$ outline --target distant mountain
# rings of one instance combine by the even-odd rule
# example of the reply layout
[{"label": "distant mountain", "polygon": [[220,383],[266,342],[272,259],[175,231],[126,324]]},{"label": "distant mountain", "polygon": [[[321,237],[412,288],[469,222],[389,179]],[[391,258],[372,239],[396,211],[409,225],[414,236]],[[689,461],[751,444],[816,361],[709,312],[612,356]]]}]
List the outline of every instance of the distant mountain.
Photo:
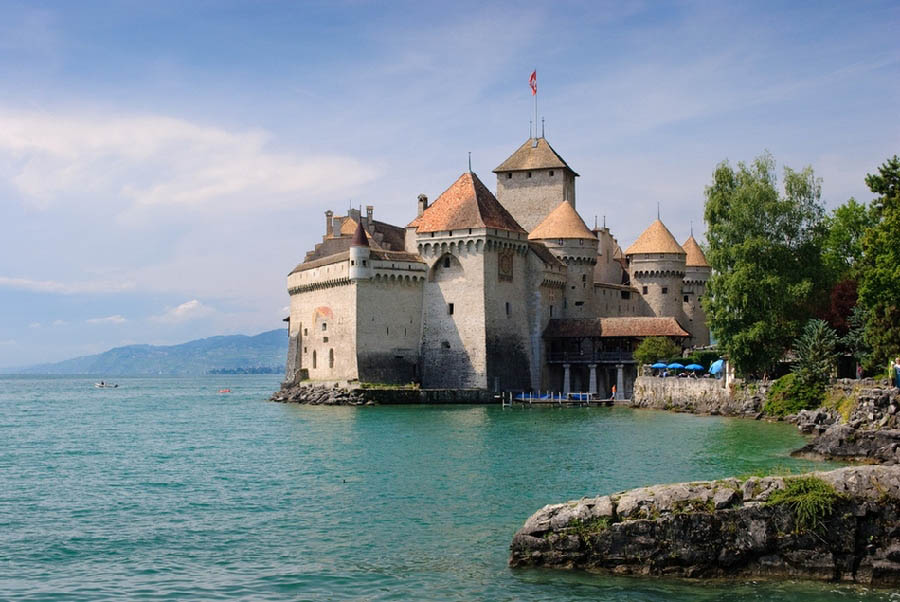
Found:
[{"label": "distant mountain", "polygon": [[143,344],[118,347],[97,355],[79,357],[55,363],[36,365],[17,371],[24,374],[94,374],[106,376],[121,375],[199,375],[214,372],[240,373],[283,372],[285,364],[288,340],[286,332],[281,328],[253,336],[237,335],[209,337],[171,346],[158,346]]}]

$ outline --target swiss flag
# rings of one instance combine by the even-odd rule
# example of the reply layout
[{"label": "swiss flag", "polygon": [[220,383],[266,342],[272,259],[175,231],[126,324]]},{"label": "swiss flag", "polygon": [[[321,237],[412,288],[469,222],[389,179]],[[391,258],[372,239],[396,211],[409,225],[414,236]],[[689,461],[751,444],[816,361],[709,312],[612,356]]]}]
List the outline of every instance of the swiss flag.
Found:
[{"label": "swiss flag", "polygon": [[534,70],[530,76],[529,81],[529,85],[532,91],[532,95],[536,95],[537,91],[537,83],[536,70]]}]

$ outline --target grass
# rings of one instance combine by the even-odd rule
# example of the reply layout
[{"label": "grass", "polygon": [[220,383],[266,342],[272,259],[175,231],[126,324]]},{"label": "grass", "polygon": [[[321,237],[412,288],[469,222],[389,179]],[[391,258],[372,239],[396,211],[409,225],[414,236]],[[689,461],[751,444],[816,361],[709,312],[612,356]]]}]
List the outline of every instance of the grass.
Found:
[{"label": "grass", "polygon": [[784,479],[785,488],[773,491],[766,503],[767,506],[786,505],[793,511],[796,532],[815,531],[821,528],[824,520],[830,516],[836,503],[844,497],[836,491],[833,486],[819,478],[811,476]]},{"label": "grass", "polygon": [[821,386],[809,386],[802,383],[793,372],[777,379],[768,392],[763,408],[764,413],[771,416],[784,416],[796,413],[804,409],[814,409],[820,407],[825,400],[825,389]]},{"label": "grass", "polygon": [[583,539],[586,539],[591,536],[599,534],[607,530],[610,526],[616,522],[612,517],[601,517],[585,521],[577,520],[571,521],[567,526],[567,530]]}]

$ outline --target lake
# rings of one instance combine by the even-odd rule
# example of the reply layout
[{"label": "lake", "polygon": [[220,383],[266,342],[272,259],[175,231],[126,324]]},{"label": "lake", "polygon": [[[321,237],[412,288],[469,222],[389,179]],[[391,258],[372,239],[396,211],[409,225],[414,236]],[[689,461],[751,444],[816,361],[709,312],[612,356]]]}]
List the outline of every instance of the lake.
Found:
[{"label": "lake", "polygon": [[505,409],[496,406],[414,407],[311,407],[265,401],[279,385],[279,376],[218,376],[185,378],[121,378],[119,389],[95,390],[93,378],[0,376],[0,599],[37,600],[167,599],[562,600],[888,600],[891,593],[850,586],[777,582],[704,583],[545,570],[510,570],[506,565],[509,541],[527,517],[545,504],[658,483],[712,479],[779,467],[799,471],[829,466],[790,458],[789,452],[804,442],[792,425],[621,408]]}]

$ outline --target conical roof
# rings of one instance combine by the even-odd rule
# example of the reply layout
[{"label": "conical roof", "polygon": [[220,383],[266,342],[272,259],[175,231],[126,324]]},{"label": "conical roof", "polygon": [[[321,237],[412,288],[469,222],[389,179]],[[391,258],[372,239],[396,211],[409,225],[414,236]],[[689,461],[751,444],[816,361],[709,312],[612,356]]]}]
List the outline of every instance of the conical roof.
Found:
[{"label": "conical roof", "polygon": [[357,226],[350,244],[351,247],[369,247],[368,236],[360,221]]},{"label": "conical roof", "polygon": [[658,219],[651,224],[625,252],[625,256],[640,253],[656,253],[685,254],[685,250],[679,245],[674,237],[671,233],[661,221]]},{"label": "conical roof", "polygon": [[686,266],[701,267],[710,267],[710,266],[701,248],[692,235],[691,235],[682,246],[686,254]]},{"label": "conical roof", "polygon": [[417,227],[417,232],[422,233],[470,228],[492,228],[527,233],[473,172],[465,172],[418,217],[410,223],[407,227]]},{"label": "conical roof", "polygon": [[[552,168],[562,168],[571,169],[558,153],[551,147],[544,137],[536,139],[530,138],[523,144],[508,158],[500,165],[494,169],[494,173],[513,171],[521,171]],[[573,171],[577,177],[578,174]]]},{"label": "conical roof", "polygon": [[528,236],[529,240],[550,239],[596,239],[595,235],[587,227],[580,216],[568,201],[564,201],[549,214]]}]

